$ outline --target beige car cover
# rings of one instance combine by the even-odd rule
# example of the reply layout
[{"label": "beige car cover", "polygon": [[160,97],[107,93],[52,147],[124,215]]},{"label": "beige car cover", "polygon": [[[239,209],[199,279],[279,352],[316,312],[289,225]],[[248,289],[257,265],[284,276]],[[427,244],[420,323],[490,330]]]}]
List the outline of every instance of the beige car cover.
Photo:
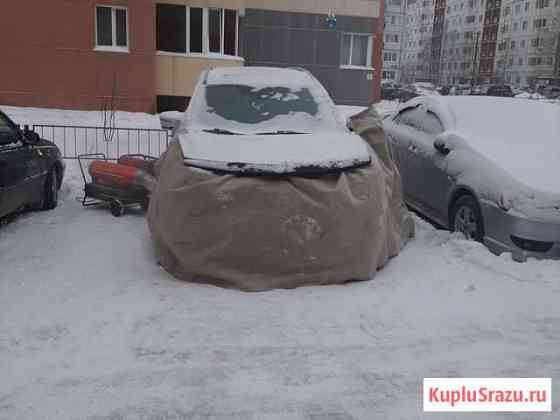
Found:
[{"label": "beige car cover", "polygon": [[363,136],[377,153],[372,153],[372,163],[369,167],[317,177],[219,175],[185,165],[182,150],[178,141],[173,141],[156,166],[157,183],[152,194],[148,215],[148,221],[159,263],[177,278],[195,282],[202,282],[249,291],[261,291],[276,288],[292,288],[304,285],[332,284],[371,279],[379,268],[396,255],[413,232],[413,223],[403,203],[399,174],[389,156],[378,114],[371,108],[357,119],[352,120],[353,129]]}]

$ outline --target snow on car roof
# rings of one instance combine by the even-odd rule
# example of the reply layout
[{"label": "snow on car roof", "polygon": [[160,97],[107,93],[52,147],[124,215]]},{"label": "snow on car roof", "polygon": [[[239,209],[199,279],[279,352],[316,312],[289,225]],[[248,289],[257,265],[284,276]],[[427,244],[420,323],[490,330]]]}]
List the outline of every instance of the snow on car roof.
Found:
[{"label": "snow on car roof", "polygon": [[560,106],[543,102],[509,98],[489,97],[450,96],[446,97],[430,97],[424,98],[425,103],[441,117],[446,129],[457,132],[466,140],[469,146],[501,167],[518,180],[531,187],[541,190],[560,193]]},{"label": "snow on car roof", "polygon": [[273,86],[297,89],[304,87],[308,87],[313,80],[304,69],[287,68],[259,67],[223,67],[210,70],[205,83],[209,85],[234,84],[256,87],[268,87]]}]

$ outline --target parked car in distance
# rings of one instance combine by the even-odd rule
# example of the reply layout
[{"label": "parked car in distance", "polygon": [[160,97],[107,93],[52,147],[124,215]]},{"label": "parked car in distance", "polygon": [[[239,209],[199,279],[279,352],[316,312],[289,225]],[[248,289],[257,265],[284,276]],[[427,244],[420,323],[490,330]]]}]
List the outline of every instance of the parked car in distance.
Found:
[{"label": "parked car in distance", "polygon": [[37,133],[26,129],[22,130],[5,114],[0,111],[0,218],[25,207],[46,210],[56,208],[58,201],[58,193],[64,176],[65,164],[58,148],[51,142],[41,139]]},{"label": "parked car in distance", "polygon": [[512,90],[510,86],[508,85],[493,85],[488,87],[486,94],[487,96],[504,97],[513,97],[514,95]]},{"label": "parked car in distance", "polygon": [[436,88],[436,89],[440,95],[445,95],[443,96],[449,95],[451,87],[449,86],[440,86]]},{"label": "parked car in distance", "polygon": [[400,89],[400,85],[397,84],[392,82],[384,82],[381,86],[381,93],[382,99],[387,100],[393,100],[398,99],[398,94]]},{"label": "parked car in distance", "polygon": [[474,85],[471,89],[470,95],[477,96],[483,95],[487,95],[489,86],[485,85]]},{"label": "parked car in distance", "polygon": [[547,98],[548,99],[556,99],[560,98],[560,86],[554,86],[550,85],[552,86],[546,86],[546,87],[542,89],[541,94]]},{"label": "parked car in distance", "polygon": [[493,98],[486,96],[444,97],[422,96],[403,104],[392,117],[384,119],[384,127],[396,161],[402,175],[405,200],[409,206],[448,229],[461,232],[468,238],[483,242],[495,253],[511,252],[514,258],[521,261],[529,257],[560,259],[560,142],[560,107],[553,104],[509,98]]},{"label": "parked car in distance", "polygon": [[399,89],[397,95],[397,99],[401,102],[406,102],[420,95],[420,93],[415,90],[414,87],[409,85],[410,86],[406,86]]}]

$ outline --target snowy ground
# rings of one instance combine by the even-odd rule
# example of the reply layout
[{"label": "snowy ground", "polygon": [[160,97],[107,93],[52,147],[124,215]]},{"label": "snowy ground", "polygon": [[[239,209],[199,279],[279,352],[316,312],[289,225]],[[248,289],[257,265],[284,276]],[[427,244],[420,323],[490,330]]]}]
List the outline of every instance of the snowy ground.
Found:
[{"label": "snowy ground", "polygon": [[[449,419],[556,419],[560,417],[557,388],[560,377],[560,262],[544,261],[514,262],[507,256],[495,257],[482,246],[437,229],[417,218],[417,237],[371,281],[340,286],[303,288],[251,294],[177,281],[161,270],[155,262],[145,221],[139,211],[117,220],[102,208],[83,209],[75,199],[81,192],[81,182],[76,166],[70,162],[59,208],[52,212],[25,214],[0,229],[0,420],[77,419],[302,419],[315,420],[386,419],[390,420]],[[421,397],[422,377],[553,377],[553,415],[422,414]]]}]

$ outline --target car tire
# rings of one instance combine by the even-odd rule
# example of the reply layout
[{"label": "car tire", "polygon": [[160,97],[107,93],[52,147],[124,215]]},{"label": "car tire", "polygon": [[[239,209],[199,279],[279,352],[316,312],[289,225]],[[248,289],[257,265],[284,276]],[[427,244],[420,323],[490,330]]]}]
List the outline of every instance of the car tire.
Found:
[{"label": "car tire", "polygon": [[125,208],[122,202],[116,199],[115,199],[110,202],[110,210],[113,216],[118,217],[124,216]]},{"label": "car tire", "polygon": [[41,210],[51,210],[56,208],[58,204],[58,179],[56,169],[53,168],[48,174],[45,182],[41,204]]},{"label": "car tire", "polygon": [[141,207],[144,212],[147,212],[149,208],[150,201],[150,197],[148,196],[144,197],[143,197],[140,203]]},{"label": "car tire", "polygon": [[477,200],[471,195],[463,195],[453,205],[451,212],[450,227],[453,232],[460,232],[464,235],[466,239],[473,240],[479,242],[483,242],[484,234],[484,225],[481,211]]}]

